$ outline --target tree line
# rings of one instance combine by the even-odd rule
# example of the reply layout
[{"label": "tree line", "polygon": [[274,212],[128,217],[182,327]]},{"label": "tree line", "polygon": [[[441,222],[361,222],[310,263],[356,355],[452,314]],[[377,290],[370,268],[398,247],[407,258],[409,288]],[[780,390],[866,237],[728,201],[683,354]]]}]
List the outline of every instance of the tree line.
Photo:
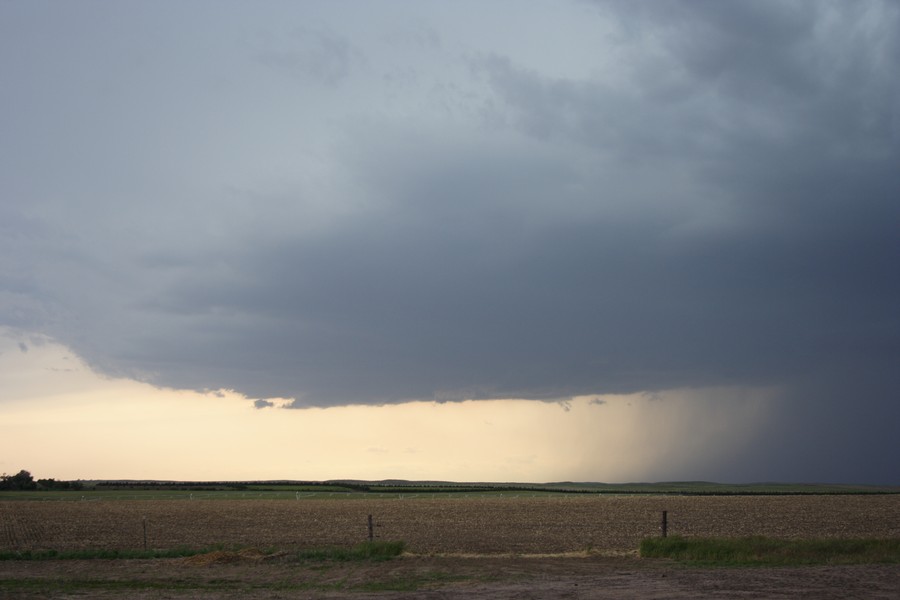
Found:
[{"label": "tree line", "polygon": [[35,480],[30,472],[23,469],[14,475],[10,475],[3,473],[0,477],[0,491],[18,491],[41,490],[79,490],[83,488],[83,483],[76,481],[58,481],[52,478]]}]

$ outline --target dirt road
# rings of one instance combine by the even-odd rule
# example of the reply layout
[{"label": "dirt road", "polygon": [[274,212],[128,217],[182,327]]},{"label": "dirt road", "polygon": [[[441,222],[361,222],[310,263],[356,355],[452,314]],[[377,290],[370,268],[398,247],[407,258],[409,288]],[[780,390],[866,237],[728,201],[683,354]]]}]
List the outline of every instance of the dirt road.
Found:
[{"label": "dirt road", "polygon": [[0,564],[0,598],[21,599],[89,597],[98,599],[123,598],[154,600],[166,598],[201,599],[330,598],[397,600],[410,598],[443,599],[563,598],[584,599],[629,598],[810,598],[900,598],[900,565],[835,566],[791,568],[685,568],[667,561],[642,559],[632,556],[571,555],[560,556],[407,556],[384,562],[339,563],[303,562],[288,558],[262,559],[258,556],[239,557],[227,552],[205,558],[145,560],[6,561]]}]

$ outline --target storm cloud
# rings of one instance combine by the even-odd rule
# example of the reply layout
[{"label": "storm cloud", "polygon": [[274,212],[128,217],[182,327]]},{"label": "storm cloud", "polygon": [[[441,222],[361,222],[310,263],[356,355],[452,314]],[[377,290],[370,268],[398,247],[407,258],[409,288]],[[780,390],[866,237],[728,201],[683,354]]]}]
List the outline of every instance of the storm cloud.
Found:
[{"label": "storm cloud", "polygon": [[[859,460],[899,449],[887,424],[899,421],[900,307],[900,168],[900,9],[890,2],[693,2],[455,3],[279,4],[203,3],[160,5],[5,3],[0,10],[0,132],[0,324],[58,339],[100,371],[185,389],[234,389],[254,398],[294,398],[294,407],[478,398],[558,399],[572,396],[722,386],[779,387],[785,394],[783,427],[771,452],[790,452],[813,438],[848,436],[862,444],[841,474],[855,475]],[[883,460],[866,471],[876,477],[891,466]]]}]

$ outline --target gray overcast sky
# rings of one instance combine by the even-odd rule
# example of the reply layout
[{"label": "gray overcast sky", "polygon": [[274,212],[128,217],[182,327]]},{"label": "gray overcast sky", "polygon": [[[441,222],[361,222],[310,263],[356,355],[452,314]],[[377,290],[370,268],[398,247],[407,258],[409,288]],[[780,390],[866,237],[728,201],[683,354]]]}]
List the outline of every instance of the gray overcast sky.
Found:
[{"label": "gray overcast sky", "polygon": [[[768,452],[792,454],[792,468],[846,479],[898,481],[900,407],[900,4],[874,1],[444,2],[130,2],[85,0],[77,2],[3,1],[0,11],[0,325],[51,335],[102,371],[184,388],[231,388],[257,398],[290,397],[298,407],[495,397],[553,399],[575,395],[714,386],[778,386],[788,398]],[[840,455],[828,448],[843,439]]]}]

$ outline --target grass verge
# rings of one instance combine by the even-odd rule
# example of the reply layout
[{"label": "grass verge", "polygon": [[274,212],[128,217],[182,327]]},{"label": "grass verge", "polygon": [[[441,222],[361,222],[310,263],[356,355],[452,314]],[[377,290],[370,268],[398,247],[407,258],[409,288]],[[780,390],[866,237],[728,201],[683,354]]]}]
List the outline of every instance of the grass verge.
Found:
[{"label": "grass verge", "polygon": [[333,548],[306,550],[299,552],[297,556],[303,560],[356,561],[361,560],[387,560],[399,556],[403,551],[406,544],[402,541],[373,541],[359,544],[350,548]]},{"label": "grass verge", "polygon": [[87,549],[58,551],[58,550],[46,550],[0,551],[0,561],[5,560],[77,560],[100,559],[146,559],[187,557],[223,549],[221,547],[196,549],[192,548],[179,548],[159,550],[127,550],[105,549]]},{"label": "grass verge", "polygon": [[694,565],[746,566],[777,566],[850,564],[900,563],[900,539],[830,539],[780,540],[764,537],[726,538],[688,538],[674,536],[665,538],[649,538],[642,541],[640,547],[640,556],[647,558],[668,558]]},{"label": "grass verge", "polygon": [[[178,597],[193,597],[190,593],[243,592],[261,591],[270,593],[272,597],[279,597],[281,592],[331,592],[344,590],[344,586],[340,583],[330,584],[321,584],[313,582],[287,582],[253,583],[226,580],[204,581],[173,580],[153,581],[145,579],[125,580],[103,579],[47,579],[43,578],[9,579],[0,578],[0,598],[13,597],[13,594],[29,597],[67,597],[76,595],[90,597],[103,593],[125,597],[126,592],[141,591],[152,591],[174,594]],[[158,597],[172,597],[170,594]]]},{"label": "grass verge", "polygon": [[[116,549],[44,550],[0,551],[0,561],[7,560],[79,560],[102,559],[141,559],[180,558],[200,555],[223,550],[222,546],[197,549],[185,547],[161,550],[122,550]],[[334,561],[387,560],[401,555],[405,548],[405,543],[401,541],[380,541],[362,543],[350,548],[335,547],[331,548],[303,550],[296,555],[300,560],[323,561]]]}]

